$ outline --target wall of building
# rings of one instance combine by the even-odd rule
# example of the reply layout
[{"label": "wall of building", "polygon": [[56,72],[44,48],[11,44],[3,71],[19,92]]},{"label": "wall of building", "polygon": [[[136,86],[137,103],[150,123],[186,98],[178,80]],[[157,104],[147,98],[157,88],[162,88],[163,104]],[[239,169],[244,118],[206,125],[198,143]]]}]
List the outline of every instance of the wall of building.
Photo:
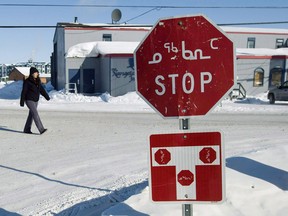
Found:
[{"label": "wall of building", "polygon": [[65,88],[66,78],[66,73],[65,75],[66,68],[65,49],[65,33],[64,28],[57,28],[55,32],[54,38],[53,41],[53,50],[52,61],[51,66],[52,64],[51,72],[52,72],[51,77],[52,85],[58,90],[63,89]]},{"label": "wall of building", "polygon": [[18,71],[16,70],[13,70],[10,74],[9,76],[9,80],[18,81],[18,80],[22,80],[28,77],[24,77],[26,76],[22,74]]},{"label": "wall of building", "polygon": [[[67,58],[66,61],[67,64],[66,69],[66,78],[67,82],[64,84],[68,85],[69,83],[72,84],[76,83],[78,88],[77,91],[78,92],[90,94],[99,93],[101,92],[101,77],[99,59],[97,58]],[[73,74],[74,75],[74,79],[70,76]]]},{"label": "wall of building", "polygon": [[[236,67],[236,81],[241,83],[245,89],[248,95],[256,95],[268,91],[268,89],[273,88],[278,85],[279,85],[287,79],[287,73],[286,56],[279,56],[275,57],[267,56],[257,56],[259,57],[251,56],[239,56],[236,62],[237,66]],[[263,81],[263,85],[258,85],[255,74],[256,71],[264,71]],[[271,77],[273,72],[276,72],[277,74],[273,82]]]},{"label": "wall of building", "polygon": [[[66,61],[67,65],[66,78],[70,84],[77,84],[77,92],[81,93],[85,93],[100,94],[107,92],[112,96],[119,96],[131,91],[135,91],[135,79],[134,62],[133,55],[132,54],[128,55],[109,55],[97,57],[85,58],[67,58]],[[85,88],[85,84],[87,86],[87,81],[94,85],[93,86],[92,92],[87,92],[87,88]],[[87,76],[87,72],[91,72],[93,69],[93,79],[89,73],[89,76],[85,83],[85,76]],[[71,89],[71,87],[66,87],[69,88]]]},{"label": "wall of building", "polygon": [[279,39],[283,39],[284,41],[285,42],[288,38],[288,33],[281,33],[283,34],[277,33],[261,33],[251,32],[247,33],[239,32],[226,32],[228,36],[233,42],[236,48],[248,48],[247,46],[248,38],[255,38],[255,48],[266,48],[275,49],[276,47],[276,40]]},{"label": "wall of building", "polygon": [[99,63],[100,67],[99,67],[101,74],[101,90],[100,88],[101,93],[109,92],[110,94],[111,90],[111,78],[109,70],[110,66],[110,60],[112,59],[102,56],[100,56],[99,59]]},{"label": "wall of building", "polygon": [[[243,58],[238,58],[236,62],[236,70],[235,74],[236,76],[236,82],[240,82],[242,84],[246,91],[248,95],[255,95],[261,93],[262,93],[268,90],[269,77],[270,67],[270,59],[268,58],[264,59],[256,59],[241,57]],[[254,83],[254,73],[257,68],[262,68],[264,71],[264,76],[263,85],[261,86],[255,86]]]},{"label": "wall of building", "polygon": [[148,31],[147,29],[141,28],[137,29],[133,29],[123,28],[119,29],[109,28],[111,29],[105,28],[88,28],[90,29],[85,28],[73,29],[65,28],[65,52],[67,52],[70,47],[77,44],[86,42],[103,41],[103,36],[104,34],[109,35],[111,35],[112,41],[129,41],[131,42],[136,41],[140,41],[144,38]]},{"label": "wall of building", "polygon": [[128,92],[135,91],[135,79],[134,60],[132,54],[129,58],[129,56],[125,57],[111,57],[110,71],[111,81],[111,95],[114,96],[123,95]]}]

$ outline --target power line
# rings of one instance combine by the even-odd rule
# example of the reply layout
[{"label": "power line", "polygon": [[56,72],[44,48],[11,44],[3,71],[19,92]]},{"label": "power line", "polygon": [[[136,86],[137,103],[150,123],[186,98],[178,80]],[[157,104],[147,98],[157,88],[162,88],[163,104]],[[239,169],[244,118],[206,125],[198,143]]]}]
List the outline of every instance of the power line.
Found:
[{"label": "power line", "polygon": [[161,9],[156,7],[154,8],[153,8],[135,17],[129,19],[121,23],[126,23],[130,21],[138,18],[146,14],[155,10],[159,10]]},{"label": "power line", "polygon": [[[0,26],[0,29],[19,29],[32,28],[36,29],[47,28],[57,28],[74,27],[89,28],[93,27],[98,28],[108,27],[112,28],[114,27],[119,28],[119,26],[124,27],[140,27],[138,26],[145,27],[151,27],[154,25],[143,25],[139,24],[129,25],[111,25],[107,24],[107,25],[96,26],[90,25],[86,25],[70,23],[65,23],[65,25],[50,25],[52,26],[46,25],[26,25],[22,26],[16,25],[14,26],[10,25],[4,26]],[[237,23],[228,23],[216,24],[219,26],[224,26],[249,25],[265,25],[284,24],[288,24],[288,21],[277,21],[273,22],[265,22]],[[132,19],[128,20],[129,21]]]},{"label": "power line", "polygon": [[95,4],[97,5],[91,4],[81,4],[77,5],[67,4],[20,4],[22,3],[6,4],[2,3],[1,5],[0,3],[0,7],[96,7],[100,8],[109,7],[109,8],[113,7],[124,8],[152,8],[181,9],[232,9],[288,9],[288,6],[179,6],[151,5],[101,5]]},{"label": "power line", "polygon": [[17,29],[15,28],[19,29],[23,28],[24,29],[32,28],[36,29],[40,28],[38,29],[49,28],[56,28],[59,26],[50,26],[44,25],[46,26],[42,25],[37,26],[39,25],[27,25],[21,26],[17,25],[13,26],[12,25],[8,25],[6,26],[0,26],[1,29],[15,29],[13,28]]},{"label": "power line", "polygon": [[[138,18],[155,10],[166,9],[288,9],[288,6],[173,6],[157,5],[159,6],[151,5],[109,5],[87,4],[81,4],[77,5],[67,4],[30,4],[14,3],[10,4],[0,3],[0,7],[80,7],[84,8],[82,7],[109,8],[116,8],[114,7],[121,8],[152,8],[147,11],[141,14],[127,20],[121,23],[126,23],[130,21]],[[221,25],[251,25],[258,24],[256,25],[273,24],[284,24],[288,22],[286,21],[281,21],[279,22],[272,22],[250,23],[238,23],[218,24]],[[0,26],[0,28],[55,28],[55,26]]]}]

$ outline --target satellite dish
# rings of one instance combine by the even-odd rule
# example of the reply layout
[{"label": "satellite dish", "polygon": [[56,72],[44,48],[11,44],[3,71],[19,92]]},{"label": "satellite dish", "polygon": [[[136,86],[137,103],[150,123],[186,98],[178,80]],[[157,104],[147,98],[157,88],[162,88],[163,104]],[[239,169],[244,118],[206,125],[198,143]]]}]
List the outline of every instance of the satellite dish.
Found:
[{"label": "satellite dish", "polygon": [[117,22],[121,19],[122,15],[121,11],[118,9],[114,9],[111,16],[112,18],[112,23],[116,22],[115,23]]}]

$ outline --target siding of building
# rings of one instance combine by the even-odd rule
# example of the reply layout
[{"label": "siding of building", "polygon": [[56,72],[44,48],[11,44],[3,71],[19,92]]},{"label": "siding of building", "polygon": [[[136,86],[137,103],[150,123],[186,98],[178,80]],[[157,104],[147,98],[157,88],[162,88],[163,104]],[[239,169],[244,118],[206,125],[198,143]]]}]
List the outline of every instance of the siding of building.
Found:
[{"label": "siding of building", "polygon": [[248,38],[255,38],[255,47],[253,48],[266,48],[275,49],[276,47],[276,40],[279,39],[283,39],[284,43],[284,45],[288,45],[286,42],[288,38],[288,30],[278,29],[280,30],[274,29],[266,29],[248,28],[226,27],[222,27],[222,29],[226,32],[228,36],[233,42],[236,48],[248,48],[247,45]]}]

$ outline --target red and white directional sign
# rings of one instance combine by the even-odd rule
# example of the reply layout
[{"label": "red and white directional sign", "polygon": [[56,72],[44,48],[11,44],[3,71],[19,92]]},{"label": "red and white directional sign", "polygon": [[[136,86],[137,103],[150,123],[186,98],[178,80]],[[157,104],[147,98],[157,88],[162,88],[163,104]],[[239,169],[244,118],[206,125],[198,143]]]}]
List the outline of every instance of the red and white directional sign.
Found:
[{"label": "red and white directional sign", "polygon": [[228,39],[224,32],[204,16],[200,15],[196,16],[190,16],[162,19],[158,21],[137,48],[134,54],[136,69],[136,89],[138,94],[153,108],[164,117],[186,117],[198,115],[204,115],[209,111],[230,91],[234,84],[234,49],[232,41]]},{"label": "red and white directional sign", "polygon": [[217,132],[201,132],[197,133],[186,133],[164,134],[156,134],[150,136],[150,175],[149,180],[150,190],[150,194],[152,201],[159,202],[176,202],[191,203],[195,202],[199,203],[216,202],[220,202],[224,200],[225,193],[224,188],[224,173],[225,163],[223,155],[223,151],[224,147],[222,142],[221,133]]}]

